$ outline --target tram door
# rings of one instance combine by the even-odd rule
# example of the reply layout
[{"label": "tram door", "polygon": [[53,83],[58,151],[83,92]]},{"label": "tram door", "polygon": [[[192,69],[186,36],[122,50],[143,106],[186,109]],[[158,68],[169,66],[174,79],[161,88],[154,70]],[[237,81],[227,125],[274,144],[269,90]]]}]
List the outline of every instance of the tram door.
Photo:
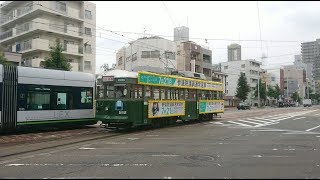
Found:
[{"label": "tram door", "polygon": [[2,99],[1,106],[2,107],[1,112],[1,130],[2,132],[6,132],[15,130],[17,123],[17,87],[18,75],[18,71],[16,66],[6,65],[4,65],[2,74],[3,78],[2,90],[1,99]]}]

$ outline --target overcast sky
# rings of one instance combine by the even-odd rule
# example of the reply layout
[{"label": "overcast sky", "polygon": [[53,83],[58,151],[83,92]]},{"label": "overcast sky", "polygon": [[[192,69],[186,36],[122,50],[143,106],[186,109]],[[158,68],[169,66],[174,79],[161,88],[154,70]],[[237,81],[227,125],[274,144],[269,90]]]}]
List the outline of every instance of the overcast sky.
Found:
[{"label": "overcast sky", "polygon": [[[277,2],[275,1],[271,2],[263,1],[258,3],[260,18],[261,34],[262,40],[273,40],[273,42],[263,42],[261,51],[261,41],[238,41],[241,40],[260,40],[258,14],[257,1],[223,2],[216,1],[208,2],[183,2],[167,1],[133,2],[113,1],[100,2],[92,1],[96,3],[97,11],[97,29],[101,28],[105,29],[97,32],[97,71],[102,63],[115,63],[115,51],[127,44],[128,40],[132,40],[143,36],[144,28],[147,34],[165,35],[167,39],[173,40],[173,28],[177,26],[188,26],[190,30],[189,35],[191,40],[203,46],[208,46],[212,53],[214,64],[227,61],[227,45],[234,43],[239,43],[242,47],[242,59],[252,59],[260,60],[263,52],[268,58],[264,60],[264,67],[271,68],[278,68],[282,65],[289,64],[293,62],[295,54],[300,54],[300,43],[304,41],[313,41],[319,37],[320,23],[319,24],[320,15],[319,10],[320,2]],[[106,38],[114,39],[122,42],[112,41]],[[105,30],[112,30],[118,34],[112,33]],[[294,41],[292,42],[280,42],[282,41]],[[99,33],[102,32],[101,39]],[[208,39],[207,44],[204,39]]]},{"label": "overcast sky", "polygon": [[[300,54],[300,43],[304,41],[313,41],[317,38],[319,38],[320,26],[319,20],[320,16],[319,10],[320,2],[291,1],[283,2],[272,1],[274,2],[263,1],[258,3],[260,15],[261,34],[262,40],[273,40],[273,42],[262,42],[262,53],[259,30],[257,1],[242,1],[236,2],[228,1],[224,2],[214,1],[202,2],[196,1],[192,2],[186,1],[137,1],[133,2],[117,1],[107,1],[101,2],[93,1],[96,5],[97,29],[102,29],[97,32],[96,65],[98,73],[100,67],[104,62],[110,65],[115,62],[115,51],[124,46],[128,45],[128,41],[134,40],[143,36],[144,30],[146,34],[165,35],[167,39],[173,40],[173,28],[179,26],[188,26],[190,30],[189,35],[191,40],[212,50],[213,62],[214,64],[227,61],[227,45],[234,43],[239,43],[242,47],[242,59],[253,59],[260,60],[263,52],[268,57],[264,62],[264,67],[273,68],[288,64],[293,61],[295,54]],[[238,41],[241,40],[258,40],[256,41]],[[294,42],[279,42],[281,41],[296,41]],[[206,44],[205,39],[208,39]]]}]

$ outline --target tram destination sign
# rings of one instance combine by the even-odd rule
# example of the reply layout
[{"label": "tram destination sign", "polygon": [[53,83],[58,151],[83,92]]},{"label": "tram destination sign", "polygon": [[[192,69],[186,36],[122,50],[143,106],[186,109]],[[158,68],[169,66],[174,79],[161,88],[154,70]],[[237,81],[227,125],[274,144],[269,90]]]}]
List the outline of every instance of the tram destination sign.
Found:
[{"label": "tram destination sign", "polygon": [[202,89],[223,91],[223,87],[222,83],[200,80],[188,78],[175,76],[169,75],[160,75],[152,73],[144,72],[138,72],[138,83],[141,84],[150,85],[163,86],[181,88]]}]

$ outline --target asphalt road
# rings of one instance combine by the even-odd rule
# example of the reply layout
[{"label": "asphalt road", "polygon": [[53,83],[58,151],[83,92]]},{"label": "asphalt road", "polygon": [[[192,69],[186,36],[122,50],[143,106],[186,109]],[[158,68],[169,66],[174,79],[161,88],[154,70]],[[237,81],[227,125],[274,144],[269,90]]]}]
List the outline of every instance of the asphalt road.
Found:
[{"label": "asphalt road", "polygon": [[[170,178],[297,178],[320,178],[320,109],[317,105],[310,108],[258,109],[229,111],[216,120],[208,122],[131,133],[111,137],[109,132],[96,128],[99,133],[92,135],[91,140],[74,143],[67,143],[81,138],[75,135],[70,139],[56,139],[51,141],[41,142],[47,145],[60,143],[65,140],[65,145],[53,147],[36,151],[8,156],[0,156],[0,178]],[[40,146],[39,143],[10,146],[0,148],[1,154],[5,151],[14,151],[18,152],[28,148]]]}]

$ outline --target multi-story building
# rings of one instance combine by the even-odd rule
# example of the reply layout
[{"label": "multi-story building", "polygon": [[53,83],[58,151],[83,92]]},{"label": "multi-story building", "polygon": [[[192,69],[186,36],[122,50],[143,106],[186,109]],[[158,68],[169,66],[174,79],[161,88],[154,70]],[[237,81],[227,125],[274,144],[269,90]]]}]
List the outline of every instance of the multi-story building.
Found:
[{"label": "multi-story building", "polygon": [[225,96],[226,106],[236,106],[238,102],[238,100],[235,96],[238,83],[238,80],[240,76],[240,73],[244,73],[246,75],[247,81],[250,87],[250,93],[249,93],[247,101],[252,104],[258,103],[257,102],[257,98],[254,97],[254,92],[259,79],[262,72],[261,66],[261,62],[257,61],[253,59],[248,59],[250,60],[233,61],[220,63],[221,72],[222,72],[228,75],[228,80],[226,83],[226,94]]},{"label": "multi-story building", "polygon": [[41,67],[44,60],[49,56],[50,46],[53,46],[58,38],[64,49],[63,53],[70,63],[72,67],[72,71],[78,71],[95,73],[96,60],[95,53],[96,40],[95,36],[96,20],[96,5],[87,1],[6,1],[0,5],[0,44],[9,52],[18,52],[22,54],[23,66]]},{"label": "multi-story building", "polygon": [[288,98],[292,96],[293,93],[298,92],[299,96],[299,97],[303,98],[306,97],[306,72],[304,68],[297,67],[294,65],[290,65],[288,66],[284,66],[284,68],[282,69],[280,69],[280,86],[282,94],[283,96]]},{"label": "multi-story building", "polygon": [[182,27],[178,27],[174,28],[174,41],[189,41],[189,28],[184,26],[180,26]]},{"label": "multi-story building", "polygon": [[124,47],[117,51],[116,56],[116,69],[121,69],[131,71],[144,70],[155,69],[156,72],[175,70],[177,66],[176,59],[176,47],[175,42],[157,36],[149,37],[140,38],[136,40],[129,43],[131,45]]},{"label": "multi-story building", "polygon": [[317,89],[316,91],[316,84],[320,79],[319,66],[320,68],[320,39],[316,39],[316,41],[301,43],[301,49],[302,59],[303,63],[305,63],[307,67],[306,70],[306,75],[308,79],[308,85],[311,90],[316,93],[320,93]]},{"label": "multi-story building", "polygon": [[237,61],[241,60],[241,45],[237,44],[232,44],[228,46],[228,62],[233,61]]},{"label": "multi-story building", "polygon": [[199,73],[203,73],[207,78],[209,80],[213,79],[212,78],[212,51],[208,49],[202,47],[194,42],[190,41],[185,41],[187,42],[177,42],[177,46],[176,50],[177,54],[177,70],[180,71],[190,71]]}]

